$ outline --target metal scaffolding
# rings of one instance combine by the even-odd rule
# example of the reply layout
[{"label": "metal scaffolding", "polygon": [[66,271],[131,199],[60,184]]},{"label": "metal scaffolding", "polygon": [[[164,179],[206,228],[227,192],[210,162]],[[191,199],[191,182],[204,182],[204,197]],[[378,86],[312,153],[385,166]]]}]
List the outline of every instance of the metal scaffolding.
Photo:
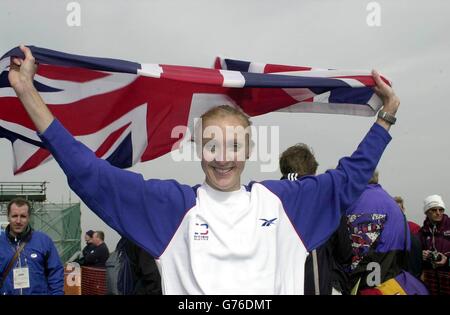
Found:
[{"label": "metal scaffolding", "polygon": [[44,202],[46,199],[46,186],[47,182],[0,182],[0,202],[8,202],[12,199],[18,197],[22,197],[32,202]]}]

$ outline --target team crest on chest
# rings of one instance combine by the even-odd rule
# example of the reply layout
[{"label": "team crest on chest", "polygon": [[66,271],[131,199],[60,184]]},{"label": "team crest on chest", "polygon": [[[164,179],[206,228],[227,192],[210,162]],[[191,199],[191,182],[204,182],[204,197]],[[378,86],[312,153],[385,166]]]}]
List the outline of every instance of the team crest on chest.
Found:
[{"label": "team crest on chest", "polygon": [[195,223],[194,232],[194,240],[203,240],[207,241],[209,238],[209,225],[206,223]]}]

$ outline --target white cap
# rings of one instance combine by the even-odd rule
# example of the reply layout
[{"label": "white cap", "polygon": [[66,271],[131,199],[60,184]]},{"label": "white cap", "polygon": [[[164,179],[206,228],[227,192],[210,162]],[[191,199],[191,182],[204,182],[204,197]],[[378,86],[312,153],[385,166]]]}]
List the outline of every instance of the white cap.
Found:
[{"label": "white cap", "polygon": [[445,211],[445,204],[441,196],[437,195],[430,195],[424,199],[424,208],[423,206],[424,213],[428,211],[430,208],[439,207],[443,208]]}]

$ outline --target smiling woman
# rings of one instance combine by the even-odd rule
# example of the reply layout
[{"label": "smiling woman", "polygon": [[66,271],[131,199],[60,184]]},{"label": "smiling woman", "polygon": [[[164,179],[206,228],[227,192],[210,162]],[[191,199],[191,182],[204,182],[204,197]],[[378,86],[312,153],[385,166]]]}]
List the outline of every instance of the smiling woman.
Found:
[{"label": "smiling woman", "polygon": [[243,113],[226,104],[212,109],[202,116],[201,136],[202,156],[201,162],[202,168],[206,176],[206,183],[216,190],[223,191],[230,191],[239,190],[241,186],[240,179],[250,152],[250,121]]},{"label": "smiling woman", "polygon": [[[144,179],[142,175],[114,167],[104,160],[100,159],[87,147],[75,139],[52,114],[33,85],[33,78],[36,71],[33,55],[29,49],[21,46],[25,59],[13,58],[9,75],[10,83],[38,130],[45,146],[53,155],[66,175],[70,186],[92,210],[110,226],[158,259],[165,294],[304,294],[304,267],[307,253],[324,243],[339,223],[341,215],[350,204],[357,199],[369,180],[384,150],[391,138],[388,132],[391,123],[378,118],[352,156],[341,159],[337,168],[315,177],[311,176],[299,181],[272,181],[252,182],[246,186],[241,185],[241,175],[250,153],[250,123],[247,117],[231,106],[219,106],[202,115],[202,127],[197,126],[196,132],[201,131],[201,164],[205,177],[205,183],[193,187],[170,180]],[[377,72],[372,72],[376,85],[374,89],[384,102],[383,110],[393,115],[397,112],[399,101],[391,87],[384,83]]]}]

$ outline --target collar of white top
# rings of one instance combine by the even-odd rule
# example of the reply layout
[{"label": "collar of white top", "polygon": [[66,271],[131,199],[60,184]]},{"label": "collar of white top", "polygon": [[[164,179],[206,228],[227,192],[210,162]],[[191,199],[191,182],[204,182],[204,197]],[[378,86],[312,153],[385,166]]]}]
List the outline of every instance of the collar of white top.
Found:
[{"label": "collar of white top", "polygon": [[244,192],[246,192],[246,190],[245,186],[241,185],[240,188],[240,189],[228,192],[218,190],[212,187],[206,183],[206,180],[202,185],[208,193],[209,194],[222,198],[228,198],[237,195],[241,194]]}]

